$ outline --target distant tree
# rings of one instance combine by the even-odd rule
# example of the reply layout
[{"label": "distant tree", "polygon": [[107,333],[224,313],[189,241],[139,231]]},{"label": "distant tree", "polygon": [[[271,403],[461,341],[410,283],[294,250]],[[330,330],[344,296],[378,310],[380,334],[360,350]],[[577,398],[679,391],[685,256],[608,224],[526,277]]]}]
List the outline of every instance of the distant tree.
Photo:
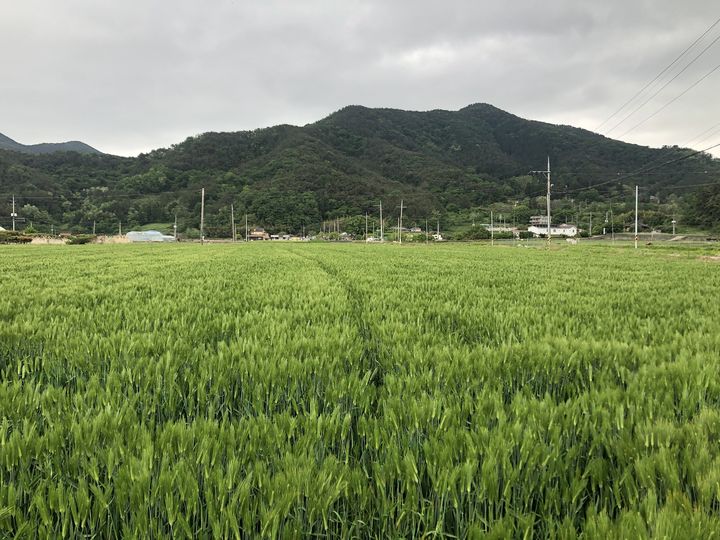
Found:
[{"label": "distant tree", "polygon": [[[348,233],[357,238],[363,237],[365,232],[365,215],[357,215],[341,220],[341,227],[343,231]],[[368,220],[368,225],[369,233],[372,233],[372,222],[370,218]]]},{"label": "distant tree", "polygon": [[41,209],[34,205],[26,204],[19,210],[19,216],[23,218],[28,222],[31,222],[37,225],[44,225],[49,224],[53,221],[47,210]]},{"label": "distant tree", "polygon": [[716,228],[720,227],[720,183],[701,188],[691,199],[689,205],[687,219],[690,223],[701,226],[711,228]]},{"label": "distant tree", "polygon": [[153,198],[151,199],[142,199],[136,203],[129,209],[127,221],[132,225],[142,225],[150,223],[165,222],[171,221],[168,215],[165,206],[157,199]]},{"label": "distant tree", "polygon": [[511,214],[512,220],[517,226],[526,226],[530,221],[530,217],[534,214],[533,210],[524,204],[521,204],[513,207]]},{"label": "distant tree", "polygon": [[476,240],[491,239],[491,233],[483,226],[476,225],[464,231],[457,233],[456,238],[459,240]]}]

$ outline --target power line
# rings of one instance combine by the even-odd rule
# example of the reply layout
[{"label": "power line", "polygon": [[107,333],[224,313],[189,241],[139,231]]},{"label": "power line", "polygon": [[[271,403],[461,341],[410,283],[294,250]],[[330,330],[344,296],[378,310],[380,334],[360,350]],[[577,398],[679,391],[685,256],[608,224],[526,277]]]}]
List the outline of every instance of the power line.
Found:
[{"label": "power line", "polygon": [[[164,191],[161,193],[144,193],[136,192],[130,193],[126,192],[118,193],[108,191],[50,195],[31,195],[21,197],[26,200],[59,200],[63,199],[70,200],[72,199],[77,200],[89,198],[95,198],[106,197],[111,199],[145,197],[162,197],[168,195],[175,195],[187,193],[196,193],[200,188],[192,187],[194,188],[187,188],[171,191]],[[219,195],[231,195],[235,197],[236,193],[220,192]],[[10,194],[0,194],[0,196],[10,196]]]},{"label": "power line", "polygon": [[648,98],[635,108],[620,121],[614,125],[611,129],[606,132],[606,136],[613,131],[631,117],[653,99],[669,85],[674,81],[692,65],[711,47],[720,39],[720,34],[714,40],[701,51],[682,69],[677,73]]},{"label": "power line", "polygon": [[[629,129],[619,136],[621,138],[623,137],[655,116],[674,102],[699,84],[717,70],[720,69],[720,63],[712,69],[682,92],[666,103],[646,118]],[[719,35],[717,39],[720,39]]]},{"label": "power line", "polygon": [[701,141],[696,141],[705,135],[709,132],[715,130],[716,128],[720,128],[720,122],[705,130],[699,134],[695,136],[686,143],[681,146],[687,147],[691,145],[691,143],[698,144],[703,141],[712,136],[712,135],[705,138],[701,139]]},{"label": "power line", "polygon": [[[693,144],[697,145],[701,144],[710,139],[711,139],[720,133],[720,128],[718,128],[708,135],[709,136],[704,137],[695,143]],[[717,125],[720,126],[720,124]]]},{"label": "power line", "polygon": [[660,164],[648,167],[648,165],[624,175],[620,175],[616,178],[581,188],[566,191],[565,193],[573,193],[595,188],[607,184],[614,183],[658,169],[665,166],[679,162],[712,149],[716,147],[720,146],[720,142],[716,144],[701,150],[695,151],[687,155],[676,158]]},{"label": "power line", "polygon": [[[572,193],[576,193],[619,182],[628,178],[647,174],[660,168],[669,165],[679,162],[717,147],[720,146],[720,142],[701,150],[694,151],[687,155],[678,157],[656,165],[654,161],[647,164],[640,168],[628,173],[617,173],[617,177],[601,182],[593,184],[589,186],[562,191],[556,190],[560,193],[564,195]],[[532,194],[526,195],[530,198],[543,195],[546,191],[539,191]],[[569,174],[576,173],[579,171],[572,171],[563,174]],[[672,186],[668,186],[667,188],[663,187],[663,189],[672,188]],[[695,171],[696,175],[700,171]],[[708,172],[703,170],[703,174]]]},{"label": "power line", "polygon": [[[703,171],[683,171],[682,174],[685,175],[706,175],[712,172],[705,170]],[[643,172],[638,174],[638,176],[660,176],[667,175],[667,172]],[[617,174],[622,174],[621,172]]]},{"label": "power line", "polygon": [[678,56],[669,64],[664,68],[649,82],[644,86],[619,108],[614,112],[599,125],[594,130],[599,133],[600,128],[624,109],[628,105],[638,97],[683,57],[688,52],[720,22],[720,18],[719,18],[709,27]]},{"label": "power line", "polygon": [[[697,136],[678,146],[678,145],[675,146],[675,150],[682,149],[686,149],[690,150],[690,143],[694,141],[694,145],[698,145],[713,137],[716,132],[714,132],[707,136],[697,141],[695,140],[717,127],[720,127],[720,123],[718,123],[709,128],[705,130]],[[684,175],[691,174],[706,174],[709,172],[705,170],[706,171],[687,171],[683,172]],[[664,157],[659,157],[653,160],[646,164],[648,166],[657,163],[661,162]],[[663,174],[661,173],[652,173],[655,174]]]},{"label": "power line", "polygon": [[[673,186],[672,189],[684,189],[698,187],[704,187],[709,186],[720,185],[720,181],[714,181],[716,182],[711,182],[691,184],[687,184],[683,185]],[[663,187],[659,189],[668,189],[664,187]]]}]

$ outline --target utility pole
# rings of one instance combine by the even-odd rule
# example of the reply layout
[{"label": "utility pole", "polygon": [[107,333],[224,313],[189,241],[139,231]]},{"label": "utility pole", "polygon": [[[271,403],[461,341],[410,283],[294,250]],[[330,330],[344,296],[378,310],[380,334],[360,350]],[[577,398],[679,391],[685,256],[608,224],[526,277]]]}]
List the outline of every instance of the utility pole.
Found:
[{"label": "utility pole", "polygon": [[119,222],[119,236],[122,236],[122,224],[123,223]]},{"label": "utility pole", "polygon": [[382,206],[382,202],[381,200],[379,204],[380,220],[380,241],[384,243],[384,232],[383,215]]},{"label": "utility pole", "polygon": [[205,191],[205,187],[201,188],[201,216],[200,225],[201,245],[205,244],[204,243],[204,207]]},{"label": "utility pole", "polygon": [[426,238],[425,239],[425,243],[428,244],[429,238],[428,220],[426,218],[425,223],[426,225],[425,230],[425,234]]},{"label": "utility pole", "polygon": [[589,238],[592,237],[592,216],[592,212],[590,212],[589,227],[589,234],[588,236]]},{"label": "utility pole", "polygon": [[493,212],[491,209],[490,214],[491,219],[490,222],[491,242],[491,246],[494,246],[494,223],[493,225],[494,220],[493,216]]},{"label": "utility pole", "polygon": [[536,173],[545,174],[547,181],[547,194],[546,198],[547,214],[547,232],[548,244],[550,243],[551,237],[551,188],[552,186],[551,181],[551,177],[550,160],[548,155],[547,160],[547,170],[543,171],[531,171],[532,173]]},{"label": "utility pole", "polygon": [[636,184],[635,195],[635,249],[639,248],[638,247],[638,198],[639,188]]},{"label": "utility pole", "polygon": [[440,233],[439,222],[439,218],[437,221],[437,239],[439,242],[440,238]]},{"label": "utility pole", "polygon": [[232,241],[236,243],[236,233],[234,215],[234,206],[235,205],[231,204],[231,225]]},{"label": "utility pole", "polygon": [[95,235],[96,233],[96,222],[94,219],[93,224],[92,234]]},{"label": "utility pole", "polygon": [[548,243],[550,242],[551,234],[551,183],[550,160],[548,155],[547,160],[547,209],[548,227],[547,231],[548,237]]},{"label": "utility pole", "polygon": [[177,215],[175,212],[173,228],[174,232],[174,238],[176,242],[177,240]]},{"label": "utility pole", "polygon": [[368,236],[368,214],[366,211],[365,216],[365,242],[367,242]]},{"label": "utility pole", "polygon": [[674,237],[676,233],[676,225],[677,221],[676,221],[675,217],[673,217],[672,222],[672,233]]},{"label": "utility pole", "polygon": [[403,204],[403,200],[401,199],[400,209],[399,224],[399,230],[398,228],[399,236],[399,243],[402,244],[402,222],[403,208],[404,208]]},{"label": "utility pole", "polygon": [[249,238],[248,223],[248,216],[246,212],[245,217],[245,240],[247,243]]},{"label": "utility pole", "polygon": [[12,222],[12,231],[15,232],[16,230],[16,219],[17,215],[15,205],[15,198],[13,194],[12,199],[12,210],[11,214]]},{"label": "utility pole", "polygon": [[382,202],[380,202],[380,229],[381,243],[384,242],[384,224],[382,210]]}]

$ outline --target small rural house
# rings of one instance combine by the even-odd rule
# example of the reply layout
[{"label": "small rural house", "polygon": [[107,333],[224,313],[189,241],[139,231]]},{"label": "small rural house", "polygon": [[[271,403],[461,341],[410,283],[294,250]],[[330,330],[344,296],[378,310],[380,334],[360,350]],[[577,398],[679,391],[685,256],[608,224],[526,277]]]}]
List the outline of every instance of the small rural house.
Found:
[{"label": "small rural house", "polygon": [[[578,233],[576,225],[562,224],[560,225],[550,225],[550,235],[552,236],[575,237]],[[548,229],[546,219],[545,226],[540,226],[532,225],[528,228],[528,232],[532,233],[536,237],[547,236]]]},{"label": "small rural house", "polygon": [[269,240],[271,239],[270,235],[262,228],[259,227],[252,229],[248,235],[248,241],[258,241]]},{"label": "small rural house", "polygon": [[546,215],[538,215],[534,216],[530,216],[530,225],[533,226],[544,226],[547,228],[548,223],[548,219]]}]

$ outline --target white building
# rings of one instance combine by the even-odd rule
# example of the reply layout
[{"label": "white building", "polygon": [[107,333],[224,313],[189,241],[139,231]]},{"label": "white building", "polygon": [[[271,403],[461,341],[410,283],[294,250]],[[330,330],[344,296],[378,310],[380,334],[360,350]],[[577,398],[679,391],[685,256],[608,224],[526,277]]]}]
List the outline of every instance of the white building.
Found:
[{"label": "white building", "polygon": [[[563,224],[561,225],[550,225],[550,235],[552,236],[575,237],[578,232],[576,225]],[[547,225],[543,226],[532,225],[528,228],[528,232],[532,233],[536,237],[547,236],[548,230]]]}]

